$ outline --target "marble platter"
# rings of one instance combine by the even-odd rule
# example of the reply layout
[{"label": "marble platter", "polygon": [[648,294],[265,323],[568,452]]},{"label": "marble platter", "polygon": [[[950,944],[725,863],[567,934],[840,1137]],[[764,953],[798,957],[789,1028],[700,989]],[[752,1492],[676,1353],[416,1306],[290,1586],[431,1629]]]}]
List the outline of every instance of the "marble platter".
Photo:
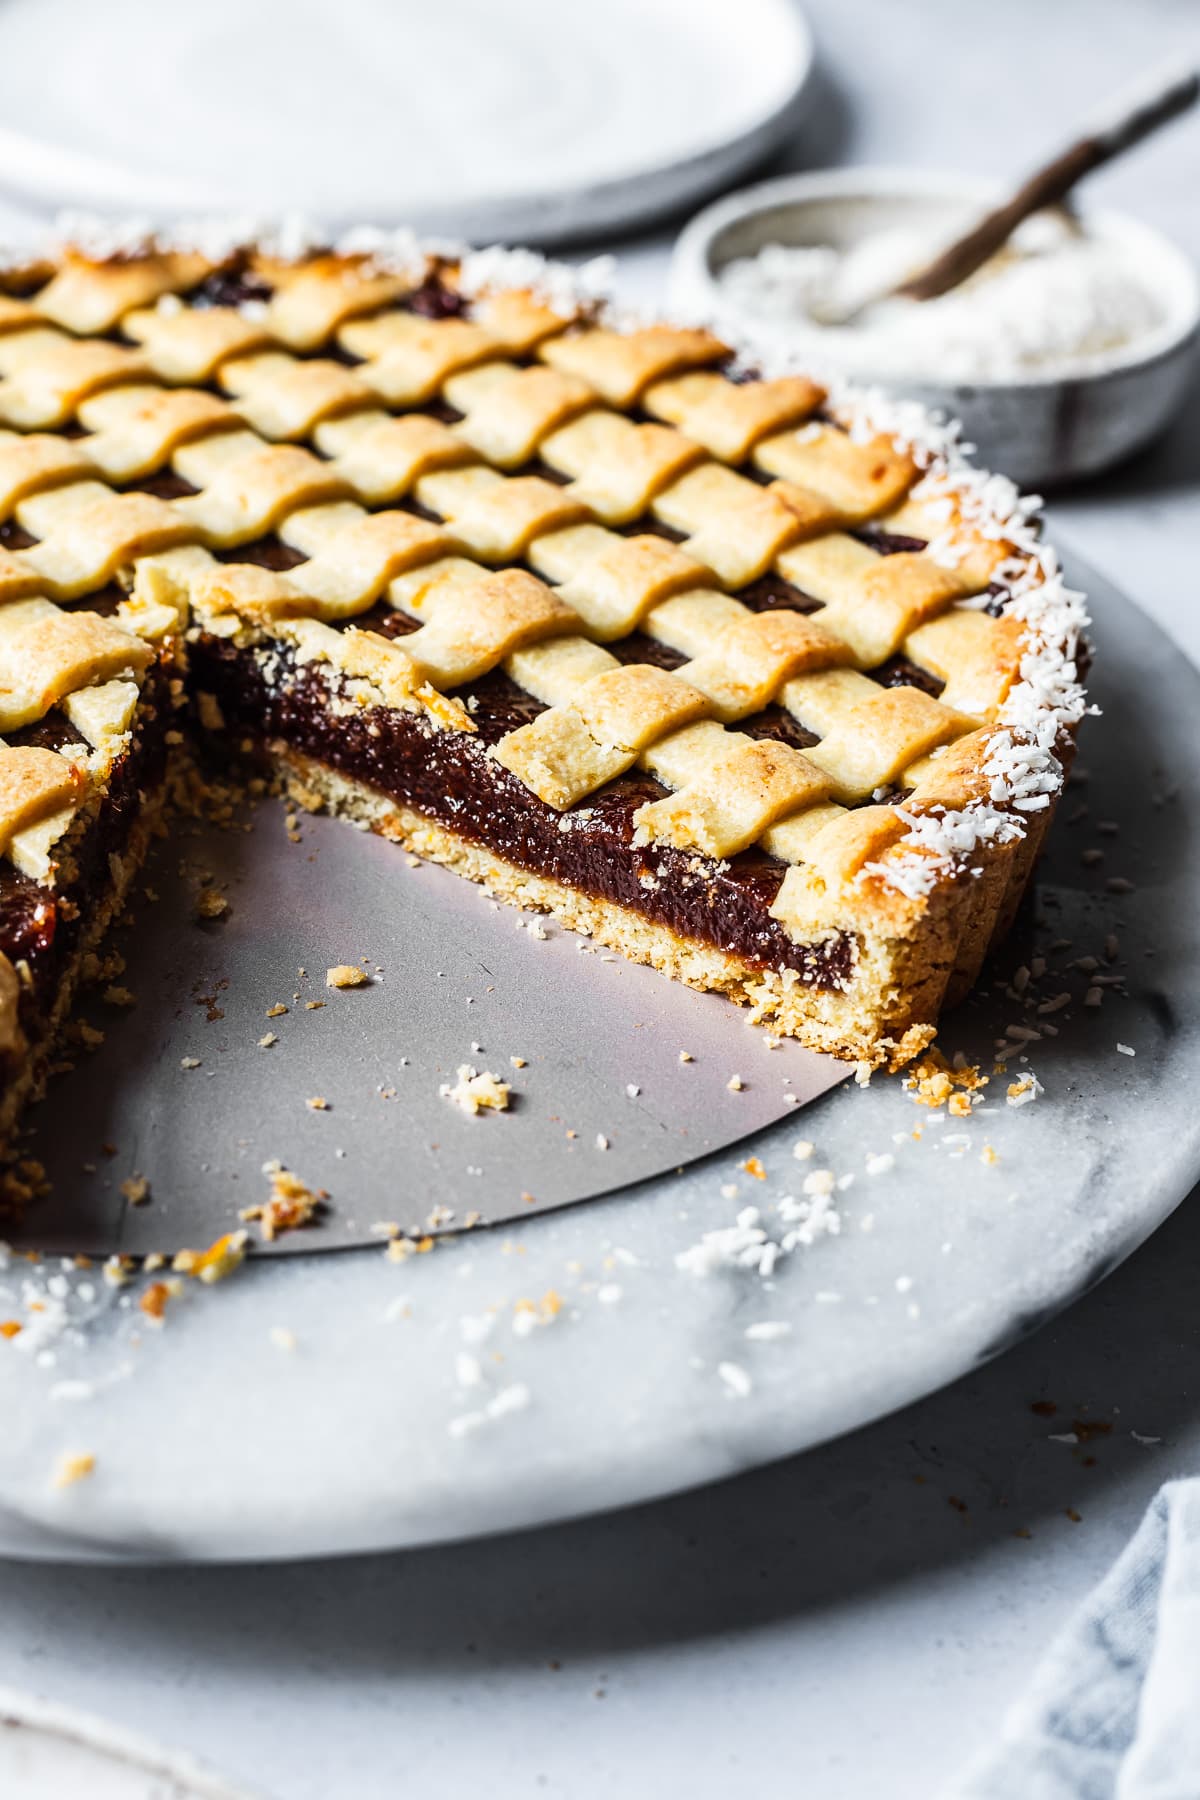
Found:
[{"label": "marble platter", "polygon": [[252,1800],[199,1767],[190,1757],[169,1752],[104,1720],[0,1687],[0,1792],[21,1796],[19,1800],[63,1800],[64,1795],[87,1796],[87,1800]]},{"label": "marble platter", "polygon": [[[1008,1107],[1004,1089],[1024,1068],[1016,1061],[967,1120],[919,1110],[897,1080],[843,1085],[732,1150],[589,1204],[462,1237],[397,1265],[376,1249],[252,1262],[221,1286],[191,1289],[157,1329],[137,1310],[138,1283],[114,1292],[90,1274],[13,1262],[0,1277],[0,1314],[19,1304],[24,1281],[44,1297],[44,1330],[0,1345],[0,1550],[9,1555],[79,1560],[272,1558],[397,1547],[527,1526],[661,1495],[806,1448],[925,1394],[1015,1342],[1101,1279],[1181,1201],[1200,1171],[1195,931],[1200,801],[1176,775],[1200,762],[1200,679],[1160,631],[1107,583],[1076,563],[1071,575],[1093,595],[1099,703],[1029,921],[1005,954],[996,981],[946,1022],[943,1045],[989,1064],[993,1042],[1012,1023],[1055,1030],[1025,1052],[1045,1091],[1033,1104]],[[776,1238],[775,1205],[817,1168],[834,1172],[838,1233],[814,1230],[770,1276],[727,1266],[701,1277],[675,1259],[753,1203]],[[1050,965],[1036,992],[1071,1001],[1043,1015],[1004,993],[1009,975],[1042,954]],[[1095,975],[1065,967],[1082,955],[1125,981],[1093,1009],[1081,1004]],[[53,1483],[63,1456],[94,1456],[92,1476],[63,1488]],[[793,1155],[800,1137],[815,1145],[808,1161]]]}]

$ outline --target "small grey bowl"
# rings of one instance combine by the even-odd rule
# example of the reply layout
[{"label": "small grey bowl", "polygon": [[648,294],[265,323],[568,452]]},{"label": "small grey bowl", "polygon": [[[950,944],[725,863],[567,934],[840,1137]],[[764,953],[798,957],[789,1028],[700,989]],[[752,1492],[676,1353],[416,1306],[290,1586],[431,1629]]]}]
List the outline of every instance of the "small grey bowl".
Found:
[{"label": "small grey bowl", "polygon": [[752,316],[732,302],[717,280],[723,266],[773,243],[795,246],[827,244],[844,250],[876,230],[906,224],[952,234],[998,196],[995,184],[929,172],[864,168],[786,176],[732,194],[704,209],[681,233],[673,254],[669,300],[678,311],[702,315],[734,335],[774,348],[813,349],[814,360],[865,384],[882,383],[960,421],[982,464],[1000,470],[1025,487],[1053,485],[1096,474],[1147,444],[1167,426],[1186,396],[1200,335],[1200,281],[1190,261],[1164,236],[1125,214],[1082,212],[1089,234],[1126,246],[1151,278],[1164,305],[1165,321],[1158,330],[1074,372],[1007,380],[940,381],[923,376],[898,381],[894,367],[872,369],[865,338],[849,363],[839,357],[827,333],[816,346],[813,334]]}]

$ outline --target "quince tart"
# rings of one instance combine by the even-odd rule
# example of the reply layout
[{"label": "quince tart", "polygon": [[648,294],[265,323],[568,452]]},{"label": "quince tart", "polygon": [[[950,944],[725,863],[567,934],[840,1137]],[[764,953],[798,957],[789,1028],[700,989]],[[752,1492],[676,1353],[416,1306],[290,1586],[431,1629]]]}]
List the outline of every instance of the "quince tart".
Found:
[{"label": "quince tart", "polygon": [[940,1008],[964,993],[1017,907],[1052,815],[1084,701],[1076,670],[1083,609],[1037,532],[1034,505],[961,459],[952,434],[919,410],[754,365],[704,328],[625,321],[566,272],[524,252],[430,252],[407,238],[360,233],[332,248],[205,229],[166,237],[91,234],[5,271],[0,299],[0,1059],[6,1076],[0,1130],[38,1087],[73,983],[131,884],[163,794],[168,763],[201,733],[340,813],[682,981],[729,995],[777,1031],[868,1065],[898,1066],[929,1042]]}]

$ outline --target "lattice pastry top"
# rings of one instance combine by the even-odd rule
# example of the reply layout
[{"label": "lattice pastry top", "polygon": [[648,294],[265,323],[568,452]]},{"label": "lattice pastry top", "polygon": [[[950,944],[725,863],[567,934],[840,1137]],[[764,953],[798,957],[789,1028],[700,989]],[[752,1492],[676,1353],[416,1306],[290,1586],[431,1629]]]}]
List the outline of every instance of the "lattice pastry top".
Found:
[{"label": "lattice pastry top", "polygon": [[[95,752],[125,731],[153,645],[192,623],[323,666],[354,705],[405,707],[436,729],[474,731],[472,684],[500,670],[542,707],[491,747],[495,760],[547,806],[565,813],[636,764],[667,790],[635,815],[636,838],[721,860],[755,844],[788,866],[772,913],[798,934],[856,906],[903,914],[986,845],[1019,837],[1060,784],[1060,746],[1084,710],[1074,657],[1084,614],[1015,490],[968,467],[949,433],[915,408],[825,388],[802,373],[751,368],[707,329],[625,321],[528,253],[437,254],[381,240],[285,257],[259,245],[214,245],[203,237],[71,251],[13,272],[0,311],[0,522],[17,535],[0,557],[0,733],[59,707]],[[35,805],[30,749],[0,757],[0,840],[11,855],[34,810],[70,805],[39,757],[46,797]],[[98,611],[87,602],[117,583],[125,597]]]}]

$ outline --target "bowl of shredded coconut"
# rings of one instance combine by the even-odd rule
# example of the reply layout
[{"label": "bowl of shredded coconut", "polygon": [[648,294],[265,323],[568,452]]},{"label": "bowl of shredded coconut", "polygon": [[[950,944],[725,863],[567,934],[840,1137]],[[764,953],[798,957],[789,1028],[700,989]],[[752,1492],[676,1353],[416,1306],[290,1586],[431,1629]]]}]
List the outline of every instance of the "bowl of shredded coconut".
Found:
[{"label": "bowl of shredded coconut", "polygon": [[704,210],[682,233],[673,257],[671,301],[675,311],[699,314],[770,366],[794,364],[833,378],[887,386],[958,417],[981,458],[1024,484],[1045,485],[1099,472],[1146,444],[1163,429],[1184,399],[1200,326],[1200,283],[1191,262],[1161,234],[1127,216],[1053,209],[1028,218],[1001,249],[955,289],[926,302],[896,296],[895,290],[970,226],[998,197],[991,184],[913,171],[862,169],[789,176],[731,195]]}]

